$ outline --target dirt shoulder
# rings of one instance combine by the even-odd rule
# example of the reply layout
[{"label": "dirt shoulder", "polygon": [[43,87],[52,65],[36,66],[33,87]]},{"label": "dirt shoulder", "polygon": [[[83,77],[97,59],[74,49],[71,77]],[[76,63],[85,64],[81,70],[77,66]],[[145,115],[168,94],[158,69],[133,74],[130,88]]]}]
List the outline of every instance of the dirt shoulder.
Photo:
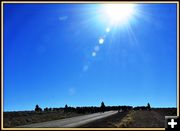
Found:
[{"label": "dirt shoulder", "polygon": [[138,110],[137,112],[136,110],[133,117],[134,121],[126,127],[131,128],[137,128],[135,127],[140,128],[164,128],[164,124],[165,120],[164,116],[159,114],[158,112],[151,110],[152,111],[144,110]]}]

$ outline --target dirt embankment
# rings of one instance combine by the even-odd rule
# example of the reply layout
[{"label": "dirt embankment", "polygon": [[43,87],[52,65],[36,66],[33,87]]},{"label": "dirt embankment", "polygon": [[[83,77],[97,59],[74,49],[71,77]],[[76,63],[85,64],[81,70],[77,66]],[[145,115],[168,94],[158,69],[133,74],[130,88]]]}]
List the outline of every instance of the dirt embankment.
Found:
[{"label": "dirt embankment", "polygon": [[133,122],[130,124],[126,126],[130,128],[135,128],[137,127],[142,128],[140,127],[145,128],[143,127],[148,128],[164,128],[165,126],[165,116],[176,116],[177,114],[177,109],[175,108],[164,108],[160,109],[161,108],[157,109],[153,109],[149,111],[147,110],[141,110],[135,111],[133,118],[134,118],[134,122]]},{"label": "dirt embankment", "polygon": [[152,128],[150,127],[157,128],[163,128],[164,126],[164,121],[165,123],[164,119],[165,120],[163,116],[156,112],[152,110],[150,111],[145,111],[137,110],[139,111],[135,111],[133,118],[134,119],[132,123],[126,126],[132,128],[133,128],[137,127],[142,128],[146,127],[144,128]]},{"label": "dirt embankment", "polygon": [[174,116],[177,114],[177,110],[176,108],[170,109],[172,108],[164,108],[160,109],[144,110],[132,110],[124,112],[118,113],[109,117],[96,121],[92,122],[82,126],[80,127],[95,128],[164,128],[165,126],[165,116]]}]

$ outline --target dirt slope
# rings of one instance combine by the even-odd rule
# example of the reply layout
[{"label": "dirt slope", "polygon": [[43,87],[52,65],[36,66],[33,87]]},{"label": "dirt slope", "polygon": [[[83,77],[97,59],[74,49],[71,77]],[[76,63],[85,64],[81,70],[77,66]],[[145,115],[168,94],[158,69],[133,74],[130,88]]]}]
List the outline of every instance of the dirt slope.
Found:
[{"label": "dirt slope", "polygon": [[172,116],[176,115],[177,111],[177,109],[176,108],[172,109],[168,108],[163,108],[161,109],[152,109],[151,111],[145,110],[130,110],[132,111],[118,113],[109,117],[99,120],[92,122],[82,126],[80,127],[95,128],[164,128],[165,126],[165,116]]},{"label": "dirt slope", "polygon": [[135,111],[134,115],[133,118],[134,116],[134,121],[129,125],[126,127],[134,128],[138,127],[142,128],[144,127],[149,128],[147,127],[152,128],[150,127],[157,128],[164,128],[165,124],[164,126],[165,119],[163,115],[161,115],[157,112],[152,110],[153,111],[149,111],[143,110],[143,111],[141,110],[137,110],[139,111]]}]

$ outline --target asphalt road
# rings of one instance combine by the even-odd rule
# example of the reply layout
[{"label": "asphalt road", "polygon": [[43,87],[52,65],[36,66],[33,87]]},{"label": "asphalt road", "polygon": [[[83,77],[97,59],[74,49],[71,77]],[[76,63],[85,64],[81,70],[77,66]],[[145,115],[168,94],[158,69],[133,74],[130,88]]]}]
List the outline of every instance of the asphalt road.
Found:
[{"label": "asphalt road", "polygon": [[60,128],[58,127],[65,128],[74,127],[78,127],[80,126],[96,120],[109,116],[113,115],[114,114],[118,112],[116,111],[106,111],[108,112],[100,113],[95,113],[87,115],[80,116],[69,118],[57,120],[45,122],[32,124],[19,126],[17,127],[26,128],[47,128],[47,127],[51,128],[55,127],[53,128]]}]

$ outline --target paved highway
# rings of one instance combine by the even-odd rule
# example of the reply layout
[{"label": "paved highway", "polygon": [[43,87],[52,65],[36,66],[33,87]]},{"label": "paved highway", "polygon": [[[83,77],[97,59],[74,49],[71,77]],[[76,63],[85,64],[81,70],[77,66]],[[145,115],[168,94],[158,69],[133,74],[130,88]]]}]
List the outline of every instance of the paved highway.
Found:
[{"label": "paved highway", "polygon": [[63,128],[76,127],[82,126],[80,125],[86,124],[93,121],[109,116],[114,114],[118,112],[116,111],[106,111],[108,112],[100,113],[95,113],[87,115],[80,116],[74,117],[63,119],[51,121],[39,123],[32,124],[19,126],[17,127],[26,128],[48,128],[46,127],[53,128],[61,128],[59,127]]}]

